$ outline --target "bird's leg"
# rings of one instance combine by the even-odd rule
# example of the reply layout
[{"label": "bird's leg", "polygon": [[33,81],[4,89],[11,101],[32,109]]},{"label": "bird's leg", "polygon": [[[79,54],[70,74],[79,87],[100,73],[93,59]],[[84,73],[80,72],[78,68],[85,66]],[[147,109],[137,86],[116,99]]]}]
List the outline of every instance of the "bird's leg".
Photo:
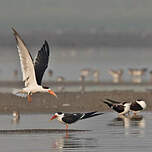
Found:
[{"label": "bird's leg", "polygon": [[68,124],[66,124],[66,137],[67,139],[69,135],[68,134]]},{"label": "bird's leg", "polygon": [[32,98],[31,97],[32,93],[28,93],[27,99],[28,97],[28,103],[31,103],[32,102]]},{"label": "bird's leg", "polygon": [[133,117],[136,117],[137,115],[137,113],[135,111],[133,114]]},{"label": "bird's leg", "polygon": [[130,111],[128,111],[128,116],[130,116]]},{"label": "bird's leg", "polygon": [[68,129],[68,124],[66,124],[66,132]]}]

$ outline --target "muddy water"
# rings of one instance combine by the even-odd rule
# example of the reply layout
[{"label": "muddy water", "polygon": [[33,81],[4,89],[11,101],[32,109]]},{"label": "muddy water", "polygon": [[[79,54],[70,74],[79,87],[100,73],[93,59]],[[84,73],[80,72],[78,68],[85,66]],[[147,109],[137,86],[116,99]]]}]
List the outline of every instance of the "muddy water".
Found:
[{"label": "muddy water", "polygon": [[[152,140],[152,113],[148,112],[141,113],[140,117],[134,118],[117,118],[117,114],[109,112],[105,112],[105,114],[100,116],[80,121],[70,126],[71,131],[67,133],[62,130],[66,127],[55,120],[49,122],[48,120],[50,116],[46,114],[25,115],[21,115],[20,120],[16,122],[12,120],[12,115],[0,115],[0,130],[9,130],[36,129],[57,129],[57,131],[48,132],[42,132],[30,133],[26,132],[16,133],[0,133],[0,147],[1,151],[6,152],[25,152],[29,151],[36,152],[53,152],[60,151],[58,152],[81,151],[91,151],[117,152],[126,151],[136,152],[151,151],[152,149],[151,138]],[[72,129],[75,130],[77,131],[72,131]],[[85,131],[78,131],[83,130]]]}]

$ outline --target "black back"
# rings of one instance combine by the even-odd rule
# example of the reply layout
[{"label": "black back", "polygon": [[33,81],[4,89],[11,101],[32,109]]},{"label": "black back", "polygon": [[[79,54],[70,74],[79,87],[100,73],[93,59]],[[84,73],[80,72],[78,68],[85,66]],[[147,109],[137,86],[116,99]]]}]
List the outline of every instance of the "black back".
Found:
[{"label": "black back", "polygon": [[48,41],[45,41],[42,47],[38,52],[37,57],[36,57],[34,65],[36,78],[38,85],[41,85],[41,82],[45,71],[48,66],[49,56],[49,46],[47,42]]},{"label": "black back", "polygon": [[122,105],[114,105],[113,108],[116,112],[120,113],[124,111],[124,106]]},{"label": "black back", "polygon": [[63,119],[62,117],[63,122],[67,123],[68,124],[69,124],[73,123],[77,121],[81,118],[83,114],[81,113],[75,113],[73,114],[65,113]]}]

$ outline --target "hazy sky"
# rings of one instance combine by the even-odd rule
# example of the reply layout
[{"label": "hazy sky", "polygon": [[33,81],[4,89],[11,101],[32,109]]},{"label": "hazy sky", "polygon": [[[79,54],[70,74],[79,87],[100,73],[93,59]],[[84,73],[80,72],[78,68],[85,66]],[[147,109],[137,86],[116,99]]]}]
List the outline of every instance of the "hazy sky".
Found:
[{"label": "hazy sky", "polygon": [[123,31],[132,30],[152,30],[152,0],[0,0],[0,32],[5,31],[7,32],[11,26],[14,26],[21,31],[30,30],[28,31],[37,30],[49,30],[55,28],[70,28],[68,27],[82,28],[82,29],[90,27],[104,27],[107,31],[107,29],[114,30],[125,30]]}]

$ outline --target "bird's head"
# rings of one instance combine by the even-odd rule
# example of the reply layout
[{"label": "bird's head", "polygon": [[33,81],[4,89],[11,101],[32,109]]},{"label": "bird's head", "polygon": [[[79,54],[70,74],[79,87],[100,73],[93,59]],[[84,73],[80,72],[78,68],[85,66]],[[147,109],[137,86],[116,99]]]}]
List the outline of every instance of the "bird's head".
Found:
[{"label": "bird's head", "polygon": [[56,119],[54,118],[62,117],[64,114],[62,112],[58,112],[54,114],[50,119],[51,120]]}]

